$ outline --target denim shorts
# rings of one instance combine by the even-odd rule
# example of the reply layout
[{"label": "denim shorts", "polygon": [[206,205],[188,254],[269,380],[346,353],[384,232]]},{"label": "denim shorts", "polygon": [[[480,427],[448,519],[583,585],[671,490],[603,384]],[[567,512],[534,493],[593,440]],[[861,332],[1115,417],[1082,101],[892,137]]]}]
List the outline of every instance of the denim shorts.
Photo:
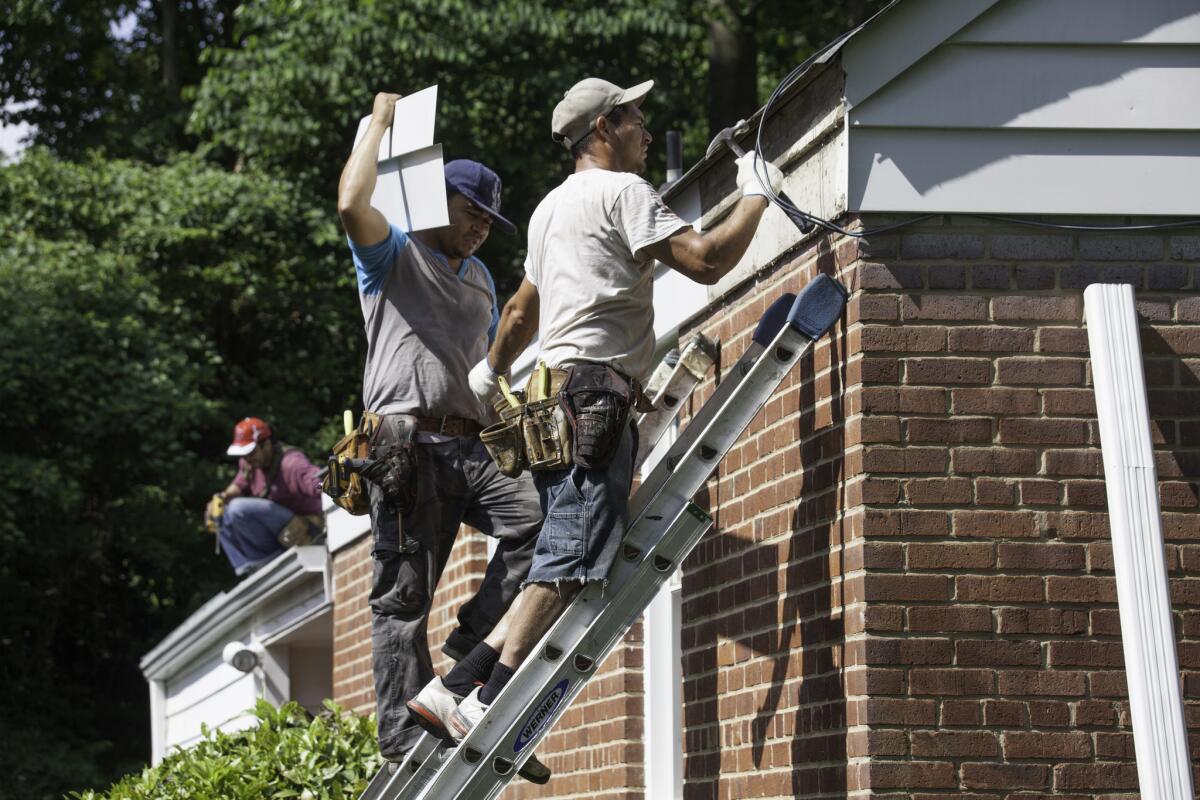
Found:
[{"label": "denim shorts", "polygon": [[637,443],[635,430],[631,425],[624,433],[616,454],[606,467],[586,469],[577,465],[565,470],[540,471],[533,473],[544,517],[526,584],[571,581],[605,581],[618,553],[629,522],[629,500]]}]

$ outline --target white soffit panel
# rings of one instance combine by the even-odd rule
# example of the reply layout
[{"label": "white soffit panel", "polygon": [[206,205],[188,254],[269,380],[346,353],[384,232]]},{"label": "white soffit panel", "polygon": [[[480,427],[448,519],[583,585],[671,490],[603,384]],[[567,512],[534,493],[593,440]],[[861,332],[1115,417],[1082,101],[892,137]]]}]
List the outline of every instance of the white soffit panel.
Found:
[{"label": "white soffit panel", "polygon": [[1170,605],[1156,477],[1150,436],[1148,408],[1133,291],[1130,285],[1094,284],[1085,290],[1085,307],[1103,457],[1124,655],[1141,795],[1154,800],[1183,800],[1193,798],[1191,774]]}]

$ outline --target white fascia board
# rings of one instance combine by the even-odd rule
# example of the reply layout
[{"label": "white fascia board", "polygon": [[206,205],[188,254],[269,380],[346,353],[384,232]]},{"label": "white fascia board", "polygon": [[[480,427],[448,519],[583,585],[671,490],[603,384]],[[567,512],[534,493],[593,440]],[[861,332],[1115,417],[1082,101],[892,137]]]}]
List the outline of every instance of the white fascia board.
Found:
[{"label": "white fascia board", "polygon": [[168,678],[232,629],[237,628],[268,602],[316,573],[329,596],[328,554],[324,546],[292,547],[228,591],[216,596],[201,607],[141,659],[139,666],[147,680],[160,680]]},{"label": "white fascia board", "polygon": [[1141,796],[1158,800],[1181,800],[1194,798],[1172,620],[1148,408],[1133,289],[1130,285],[1093,284],[1085,290],[1085,308],[1102,450],[1123,646]]}]

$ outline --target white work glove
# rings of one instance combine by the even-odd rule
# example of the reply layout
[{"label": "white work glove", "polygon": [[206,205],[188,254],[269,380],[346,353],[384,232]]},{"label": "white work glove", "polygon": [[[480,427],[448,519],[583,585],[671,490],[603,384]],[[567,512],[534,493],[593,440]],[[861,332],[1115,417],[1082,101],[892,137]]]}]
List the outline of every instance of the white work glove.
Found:
[{"label": "white work glove", "polygon": [[469,371],[468,379],[469,385],[474,395],[484,404],[488,404],[493,396],[499,389],[498,374],[494,372],[486,357]]},{"label": "white work glove", "polygon": [[783,175],[779,169],[769,162],[756,162],[757,154],[753,151],[749,151],[736,160],[737,168],[737,184],[741,188],[743,196],[767,196],[762,184],[763,180],[768,182],[773,192],[778,193],[782,185]]}]

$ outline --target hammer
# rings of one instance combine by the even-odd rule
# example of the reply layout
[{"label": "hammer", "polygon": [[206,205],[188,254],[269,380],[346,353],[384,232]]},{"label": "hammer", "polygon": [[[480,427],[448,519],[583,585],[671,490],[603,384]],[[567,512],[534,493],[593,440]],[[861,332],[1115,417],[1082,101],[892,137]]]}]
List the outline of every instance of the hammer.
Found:
[{"label": "hammer", "polygon": [[[706,158],[712,155],[719,146],[724,145],[738,158],[742,157],[746,151],[735,141],[734,137],[743,134],[748,127],[747,123],[744,119],[738,121],[735,125],[725,128],[716,135],[707,149]],[[799,228],[802,233],[807,233],[813,229],[813,223],[804,217],[794,216],[783,209],[791,221]],[[786,193],[780,190],[777,194],[780,199],[795,208],[799,208]]]}]

